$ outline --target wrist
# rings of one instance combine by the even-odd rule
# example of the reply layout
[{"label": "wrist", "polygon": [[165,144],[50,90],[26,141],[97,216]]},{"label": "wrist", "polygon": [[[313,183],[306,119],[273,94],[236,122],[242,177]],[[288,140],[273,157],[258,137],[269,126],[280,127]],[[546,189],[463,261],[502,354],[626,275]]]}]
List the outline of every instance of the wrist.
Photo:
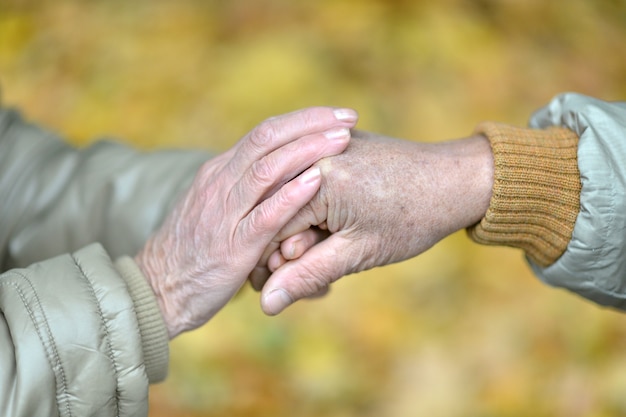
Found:
[{"label": "wrist", "polygon": [[465,201],[468,208],[468,216],[463,228],[468,227],[477,223],[484,217],[489,207],[492,195],[494,180],[494,159],[493,154],[489,140],[481,134],[477,134],[462,140],[466,145],[465,153],[466,157],[465,174],[463,178],[465,189],[468,195]]},{"label": "wrist", "polygon": [[441,175],[445,178],[449,178],[442,188],[445,194],[442,198],[448,202],[448,213],[443,213],[450,218],[452,223],[450,233],[469,227],[479,222],[485,215],[488,209],[492,194],[494,175],[494,160],[490,144],[487,138],[482,135],[479,134],[448,142],[442,144],[447,162],[442,168]]},{"label": "wrist", "polygon": [[182,332],[182,331],[176,323],[176,315],[172,314],[171,297],[170,293],[166,298],[166,292],[163,288],[164,276],[166,276],[165,268],[156,261],[158,259],[164,259],[165,254],[155,254],[150,240],[146,245],[133,259],[149,285],[154,295],[166,328],[170,340]]}]

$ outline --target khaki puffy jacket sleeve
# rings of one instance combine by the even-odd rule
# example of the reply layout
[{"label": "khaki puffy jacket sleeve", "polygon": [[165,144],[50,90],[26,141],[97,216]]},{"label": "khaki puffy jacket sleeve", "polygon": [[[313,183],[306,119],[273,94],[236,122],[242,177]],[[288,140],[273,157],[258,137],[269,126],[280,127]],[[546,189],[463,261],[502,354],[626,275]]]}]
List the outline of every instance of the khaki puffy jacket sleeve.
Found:
[{"label": "khaki puffy jacket sleeve", "polygon": [[131,258],[159,225],[179,195],[188,188],[199,166],[210,157],[202,152],[170,151],[143,153],[110,141],[101,141],[84,149],[73,148],[54,135],[26,122],[14,111],[0,109],[0,294],[0,408],[6,416],[147,416],[148,383],[160,381],[166,376],[168,357],[167,334],[152,291]]},{"label": "khaki puffy jacket sleeve", "polygon": [[580,209],[577,215],[571,238],[564,253],[552,264],[547,267],[530,262],[534,272],[547,284],[566,288],[599,304],[626,310],[626,102],[609,102],[578,94],[568,93],[556,97],[546,106],[536,112],[529,121],[532,128],[544,128],[552,126],[562,126],[576,133],[579,137],[577,156],[581,184],[580,199]]}]

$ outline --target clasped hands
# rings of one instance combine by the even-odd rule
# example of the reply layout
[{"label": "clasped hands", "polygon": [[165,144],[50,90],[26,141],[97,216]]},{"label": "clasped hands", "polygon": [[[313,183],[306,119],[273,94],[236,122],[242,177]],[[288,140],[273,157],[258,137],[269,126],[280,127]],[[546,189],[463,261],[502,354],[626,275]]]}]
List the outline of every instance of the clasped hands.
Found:
[{"label": "clasped hands", "polygon": [[197,174],[191,187],[161,227],[134,258],[156,295],[170,338],[202,325],[224,306],[248,279],[254,288],[261,291],[261,307],[266,314],[277,314],[296,300],[324,293],[332,282],[347,274],[407,259],[425,251],[448,234],[477,222],[484,215],[490,199],[493,171],[490,146],[485,138],[478,136],[436,144],[418,143],[355,131],[351,132],[358,119],[354,110],[317,107],[265,120],[226,152],[206,162]]}]

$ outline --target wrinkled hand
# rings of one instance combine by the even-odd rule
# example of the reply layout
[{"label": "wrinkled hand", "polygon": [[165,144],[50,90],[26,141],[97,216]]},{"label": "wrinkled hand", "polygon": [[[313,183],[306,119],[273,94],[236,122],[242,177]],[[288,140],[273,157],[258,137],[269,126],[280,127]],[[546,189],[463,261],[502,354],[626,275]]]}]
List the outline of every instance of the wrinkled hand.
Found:
[{"label": "wrinkled hand", "polygon": [[271,240],[279,231],[316,193],[320,184],[319,168],[306,169],[321,158],[343,152],[349,141],[350,131],[357,119],[356,112],[346,109],[312,108],[267,120],[259,125],[228,151],[204,164],[197,174],[191,187],[156,234],[151,237],[135,260],[153,288],[171,339],[182,332],[202,325],[227,303],[244,282]]},{"label": "wrinkled hand", "polygon": [[[425,251],[447,235],[478,222],[488,209],[493,179],[493,164],[490,146],[486,138],[479,136],[444,143],[428,144],[400,140],[354,131],[352,141],[344,153],[323,160],[316,164],[322,171],[322,183],[319,193],[281,231],[268,248],[250,278],[254,287],[262,290],[261,305],[266,314],[276,314],[298,299],[324,293],[332,282],[345,275],[411,258]],[[269,269],[264,266],[267,260]]]}]

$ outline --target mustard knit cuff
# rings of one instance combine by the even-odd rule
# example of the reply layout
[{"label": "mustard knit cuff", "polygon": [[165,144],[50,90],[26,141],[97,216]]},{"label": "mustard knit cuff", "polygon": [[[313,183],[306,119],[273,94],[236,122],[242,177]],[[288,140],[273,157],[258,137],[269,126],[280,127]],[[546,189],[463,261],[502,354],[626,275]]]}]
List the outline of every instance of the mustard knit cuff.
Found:
[{"label": "mustard knit cuff", "polygon": [[578,135],[565,128],[552,128],[544,130],[521,128],[489,122],[478,125],[475,132],[485,135],[490,141],[494,157],[494,182],[490,204],[487,213],[480,223],[468,229],[469,236],[478,243],[493,245],[504,245],[523,249],[530,260],[542,267],[550,266],[563,254],[571,238],[579,208],[581,183],[577,162]]},{"label": "mustard knit cuff", "polygon": [[133,301],[141,335],[146,372],[150,383],[162,382],[167,377],[169,358],[169,338],[158,304],[150,286],[141,271],[132,258],[128,257],[121,257],[115,261],[116,268],[126,282],[129,292]]}]

